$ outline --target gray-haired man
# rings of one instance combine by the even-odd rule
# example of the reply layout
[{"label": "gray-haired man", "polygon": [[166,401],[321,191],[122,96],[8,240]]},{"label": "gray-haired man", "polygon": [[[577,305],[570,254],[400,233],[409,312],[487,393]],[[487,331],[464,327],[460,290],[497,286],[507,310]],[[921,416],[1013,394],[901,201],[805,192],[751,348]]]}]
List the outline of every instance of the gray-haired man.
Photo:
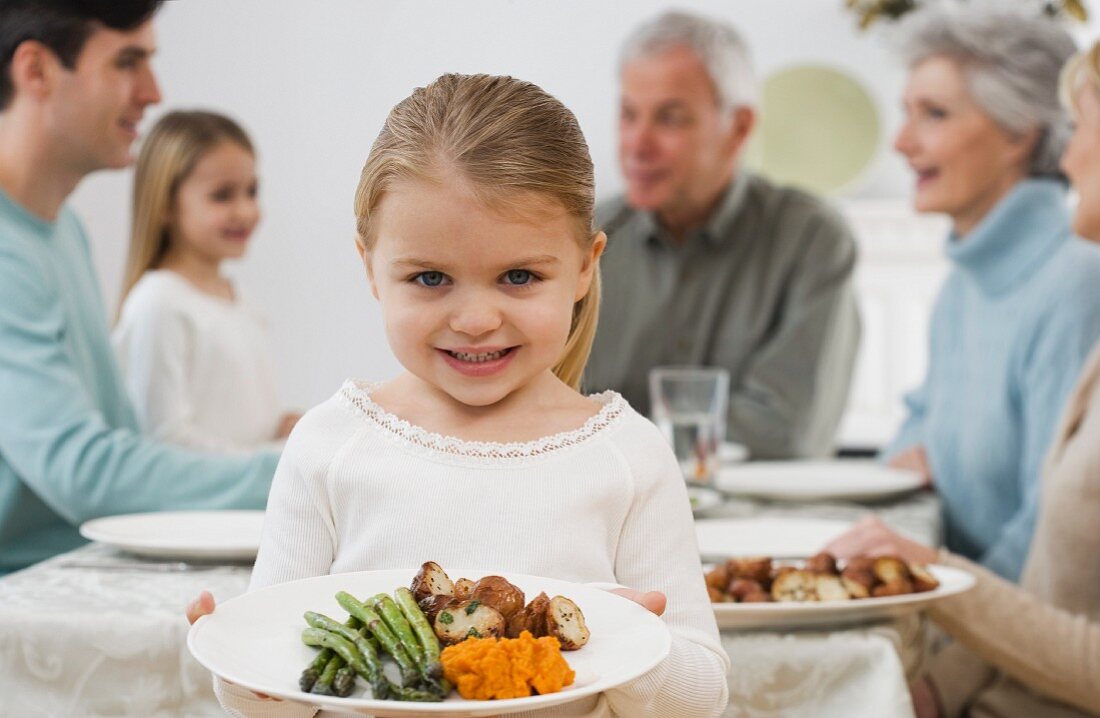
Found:
[{"label": "gray-haired man", "polygon": [[609,235],[608,249],[602,260],[603,294],[600,323],[585,381],[589,389],[616,389],[642,412],[648,408],[647,374],[654,365],[703,364],[728,368],[731,378],[728,438],[746,444],[754,458],[787,458],[823,455],[829,451],[846,401],[860,333],[851,279],[857,255],[854,240],[843,220],[818,199],[798,190],[778,187],[738,167],[740,155],[755,123],[756,86],[747,49],[734,29],[722,22],[674,11],[643,24],[628,39],[620,55],[621,93],[619,152],[626,193],[599,206],[596,223]]}]

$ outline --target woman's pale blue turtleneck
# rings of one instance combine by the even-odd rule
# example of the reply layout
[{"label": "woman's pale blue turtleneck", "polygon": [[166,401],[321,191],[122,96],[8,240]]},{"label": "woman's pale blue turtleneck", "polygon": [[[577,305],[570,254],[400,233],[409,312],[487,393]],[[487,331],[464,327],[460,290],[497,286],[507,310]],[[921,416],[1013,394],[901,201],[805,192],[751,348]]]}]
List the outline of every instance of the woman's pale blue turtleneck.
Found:
[{"label": "woman's pale blue turtleneck", "polygon": [[950,236],[945,253],[955,266],[938,296],[931,323],[928,373],[922,386],[905,398],[910,414],[886,455],[890,456],[918,443],[925,447],[936,487],[944,502],[947,547],[1015,581],[1028,551],[1037,511],[1041,465],[1059,416],[1083,362],[1100,336],[1100,249],[1072,236],[1063,184],[1052,180],[1031,179],[1019,182],[966,237]]}]

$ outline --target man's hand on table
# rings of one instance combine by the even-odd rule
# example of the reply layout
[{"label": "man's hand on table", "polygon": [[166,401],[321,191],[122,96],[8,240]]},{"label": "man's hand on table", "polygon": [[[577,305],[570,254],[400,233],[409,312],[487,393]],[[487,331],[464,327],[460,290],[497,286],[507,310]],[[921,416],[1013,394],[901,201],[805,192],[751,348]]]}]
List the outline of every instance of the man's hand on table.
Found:
[{"label": "man's hand on table", "polygon": [[[186,610],[186,616],[189,623],[193,625],[198,619],[205,615],[211,614],[215,611],[216,604],[215,600],[211,593],[207,591],[202,591],[199,596],[187,605]],[[265,694],[252,691],[249,691],[260,700],[281,701],[282,699],[269,696]],[[234,685],[230,681],[218,678],[227,684]]]},{"label": "man's hand on table", "polygon": [[939,556],[936,550],[902,536],[894,531],[876,516],[868,516],[858,522],[848,531],[829,543],[824,550],[841,559],[846,559],[862,555],[897,555],[907,561],[925,564],[935,563]]}]

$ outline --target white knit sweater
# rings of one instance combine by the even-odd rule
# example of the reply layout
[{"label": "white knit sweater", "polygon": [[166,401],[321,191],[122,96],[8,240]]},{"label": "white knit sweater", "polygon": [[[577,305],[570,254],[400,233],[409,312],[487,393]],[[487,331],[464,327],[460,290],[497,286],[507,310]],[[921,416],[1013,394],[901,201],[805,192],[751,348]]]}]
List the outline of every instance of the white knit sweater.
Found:
[{"label": "white knit sweater", "polygon": [[[526,443],[474,443],[430,433],[386,412],[370,398],[370,385],[348,382],[334,397],[308,413],[293,431],[276,472],[251,589],[311,576],[350,571],[410,567],[430,559],[446,566],[541,575],[575,582],[616,583],[640,590],[660,590],[669,598],[664,619],[674,637],[670,657],[641,679],[597,697],[526,715],[694,718],[720,715],[726,707],[728,659],[721,646],[703,580],[689,502],[676,459],[658,430],[612,391],[592,397],[604,406],[579,429]],[[217,685],[223,707],[234,716],[310,716],[315,709],[288,702],[259,701],[235,686]]]},{"label": "white knit sweater", "polygon": [[275,435],[283,412],[278,401],[266,330],[262,317],[243,300],[228,301],[205,293],[171,270],[152,270],[143,275],[126,299],[111,340],[143,430],[155,439],[199,450],[230,452],[273,448]]}]

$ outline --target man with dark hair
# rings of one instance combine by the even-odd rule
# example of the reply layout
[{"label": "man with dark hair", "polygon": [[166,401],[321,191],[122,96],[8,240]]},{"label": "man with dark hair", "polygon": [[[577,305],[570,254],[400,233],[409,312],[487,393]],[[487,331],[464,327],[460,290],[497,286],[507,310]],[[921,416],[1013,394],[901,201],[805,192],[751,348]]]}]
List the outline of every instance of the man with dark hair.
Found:
[{"label": "man with dark hair", "polygon": [[274,454],[234,457],[193,454],[143,440],[110,349],[105,316],[82,225],[64,202],[83,177],[98,169],[126,167],[132,160],[132,146],[145,108],[161,99],[150,61],[155,48],[152,21],[158,0],[4,0],[0,5],[0,560],[0,575],[79,545],[78,524],[100,515],[174,509],[263,508],[277,458]]}]

